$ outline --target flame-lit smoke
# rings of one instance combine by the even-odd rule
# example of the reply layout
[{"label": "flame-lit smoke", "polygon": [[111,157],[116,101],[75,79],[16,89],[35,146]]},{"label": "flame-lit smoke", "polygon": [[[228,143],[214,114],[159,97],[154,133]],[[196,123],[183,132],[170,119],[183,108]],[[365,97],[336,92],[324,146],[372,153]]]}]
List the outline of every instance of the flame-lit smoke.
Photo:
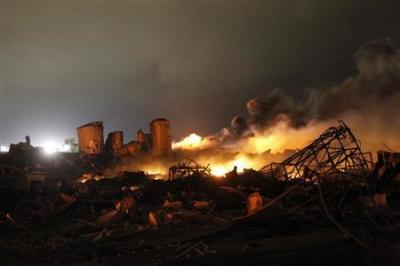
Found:
[{"label": "flame-lit smoke", "polygon": [[108,168],[103,171],[104,176],[108,177],[112,177],[126,171],[132,172],[141,171],[145,172],[148,175],[153,176],[154,179],[165,179],[168,175],[168,168],[176,161],[170,158],[161,160],[156,160],[149,154],[141,154],[140,156],[134,157],[126,157],[122,158],[122,161]]},{"label": "flame-lit smoke", "polygon": [[400,117],[397,112],[400,101],[400,50],[392,41],[385,39],[370,42],[362,46],[354,57],[358,72],[355,76],[347,78],[339,85],[325,88],[317,87],[307,89],[306,95],[301,99],[295,99],[287,95],[281,89],[274,89],[262,99],[251,99],[247,103],[248,118],[235,116],[229,127],[223,129],[214,136],[204,138],[216,140],[219,145],[240,146],[243,151],[254,153],[259,153],[270,149],[274,152],[281,152],[285,149],[299,148],[311,136],[315,136],[337,120],[345,120],[355,133],[362,141],[365,149],[372,150],[384,149],[384,144],[396,150],[400,149],[400,143],[398,139],[400,132]]},{"label": "flame-lit smoke", "polygon": [[[191,151],[190,156],[203,165],[209,164],[213,175],[218,176],[222,176],[231,171],[236,167],[237,172],[240,173],[247,169],[259,169],[268,163],[273,161],[277,162],[284,158],[284,155],[293,152],[295,149],[303,147],[316,137],[329,126],[329,123],[316,123],[311,120],[307,126],[297,129],[291,126],[288,120],[282,120],[274,125],[264,129],[259,129],[253,128],[248,130],[246,137],[239,138],[236,141],[215,143],[207,142],[198,141],[196,145],[186,146],[188,137],[179,142],[175,143],[174,147],[182,152],[182,150]],[[201,140],[207,139],[196,135]]]},{"label": "flame-lit smoke", "polygon": [[[293,150],[304,146],[314,138],[318,137],[318,135],[333,123],[325,122],[324,123],[311,121],[305,127],[297,128],[292,127],[287,120],[282,120],[274,125],[264,129],[250,129],[247,136],[240,138],[233,142],[222,142],[218,144],[210,141],[205,141],[208,139],[195,134],[192,134],[180,141],[174,143],[173,148],[183,150],[203,150],[211,147],[215,148],[217,147],[244,154],[261,154],[268,151],[275,155],[286,151],[284,150]],[[188,144],[188,138],[192,137],[194,135],[199,139],[195,143]]]},{"label": "flame-lit smoke", "polygon": [[309,88],[305,98],[297,101],[279,89],[274,89],[263,99],[251,99],[247,103],[248,118],[236,116],[231,120],[231,125],[213,136],[203,137],[193,134],[174,144],[174,148],[196,150],[200,151],[211,147],[228,149],[237,153],[242,160],[237,162],[237,157],[227,160],[212,156],[208,157],[207,161],[213,164],[213,171],[217,176],[236,166],[242,168],[255,168],[263,166],[254,158],[243,160],[251,154],[262,154],[268,151],[272,154],[277,154],[303,147],[330,126],[336,124],[336,120],[345,120],[362,142],[364,149],[374,151],[384,148],[388,146],[395,150],[400,149],[398,138],[400,134],[400,117],[398,113],[398,107],[400,103],[400,49],[391,41],[386,39],[370,42],[361,47],[354,57],[358,72],[356,76],[348,78],[340,85],[329,88]]},{"label": "flame-lit smoke", "polygon": [[172,148],[175,149],[191,150],[200,149],[204,149],[209,147],[213,145],[212,141],[210,139],[206,138],[200,136],[195,133],[191,134],[180,141],[178,142],[173,142],[172,144]]},{"label": "flame-lit smoke", "polygon": [[173,158],[163,162],[155,162],[150,159],[137,160],[124,164],[128,167],[166,174],[169,166],[186,158],[191,158],[203,165],[209,165],[213,176],[223,176],[234,168],[240,173],[247,168],[258,169],[271,162],[282,160],[289,154],[305,146],[330,126],[335,125],[337,120],[344,120],[352,129],[355,134],[362,142],[364,150],[376,151],[388,146],[395,150],[400,150],[400,143],[398,139],[400,132],[400,117],[397,112],[400,101],[400,50],[388,39],[369,42],[361,47],[354,57],[357,66],[358,74],[348,78],[341,84],[333,87],[323,88],[310,88],[302,99],[295,99],[287,95],[281,89],[273,89],[264,99],[252,99],[247,102],[248,117],[235,116],[232,120],[230,126],[211,136],[202,137],[193,133],[179,141],[173,143]]},{"label": "flame-lit smoke", "polygon": [[356,76],[348,78],[341,84],[332,88],[323,90],[311,89],[309,94],[307,107],[310,111],[309,116],[321,121],[325,121],[328,119],[341,119],[346,120],[353,130],[363,143],[363,147],[372,150],[386,149],[383,143],[395,150],[400,150],[400,142],[397,140],[400,133],[400,117],[398,114],[398,108],[400,101],[400,49],[389,39],[372,41],[362,46],[358,52],[354,56],[358,72]]}]

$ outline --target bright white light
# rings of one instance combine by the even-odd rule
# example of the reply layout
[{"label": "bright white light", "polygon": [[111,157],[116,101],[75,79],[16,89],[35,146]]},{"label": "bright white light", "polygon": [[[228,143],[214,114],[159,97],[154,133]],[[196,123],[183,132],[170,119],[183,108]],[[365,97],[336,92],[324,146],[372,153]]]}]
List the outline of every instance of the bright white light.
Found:
[{"label": "bright white light", "polygon": [[8,152],[9,151],[9,147],[1,145],[0,148],[0,152]]},{"label": "bright white light", "polygon": [[51,141],[47,141],[49,142],[46,142],[41,145],[40,145],[43,149],[44,153],[48,155],[51,155],[57,152],[58,148],[58,146],[55,142]]}]

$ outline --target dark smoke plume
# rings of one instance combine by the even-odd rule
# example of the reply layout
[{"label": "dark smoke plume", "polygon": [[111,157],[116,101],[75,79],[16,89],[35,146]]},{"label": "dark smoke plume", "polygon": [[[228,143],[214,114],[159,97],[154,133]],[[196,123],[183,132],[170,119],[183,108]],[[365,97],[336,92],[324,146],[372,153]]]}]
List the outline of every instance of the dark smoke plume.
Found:
[{"label": "dark smoke plume", "polygon": [[385,113],[393,110],[392,101],[398,99],[400,94],[400,57],[399,50],[394,43],[387,39],[384,40],[374,41],[368,43],[361,47],[359,51],[354,56],[358,71],[358,75],[347,79],[341,85],[326,91],[321,91],[311,90],[309,100],[309,107],[312,112],[310,117],[320,120],[324,120],[337,117],[344,113],[351,111],[364,112],[364,115],[377,115],[370,112],[379,107],[382,111],[382,120],[392,123],[394,122],[391,117],[385,116]]},{"label": "dark smoke plume", "polygon": [[224,139],[230,139],[255,129],[258,130],[267,128],[284,119],[294,128],[300,128],[311,122],[322,122],[338,120],[345,120],[359,133],[361,138],[371,143],[370,147],[378,148],[379,144],[390,143],[395,149],[400,149],[400,143],[397,139],[400,134],[400,117],[399,113],[400,101],[400,49],[389,39],[370,41],[362,46],[354,56],[357,69],[357,74],[344,80],[342,84],[329,88],[312,88],[307,90],[306,101],[299,102],[285,94],[280,89],[274,89],[265,99],[252,99],[247,102],[248,118],[245,124],[243,118],[236,117],[232,120],[231,127],[220,132]]},{"label": "dark smoke plume", "polygon": [[248,125],[259,125],[263,127],[269,126],[275,122],[280,116],[284,116],[290,118],[291,126],[296,127],[305,126],[307,119],[307,115],[304,109],[297,103],[291,98],[285,94],[279,89],[274,89],[266,98],[262,100],[252,99],[247,102],[247,109],[250,116],[248,120]]}]

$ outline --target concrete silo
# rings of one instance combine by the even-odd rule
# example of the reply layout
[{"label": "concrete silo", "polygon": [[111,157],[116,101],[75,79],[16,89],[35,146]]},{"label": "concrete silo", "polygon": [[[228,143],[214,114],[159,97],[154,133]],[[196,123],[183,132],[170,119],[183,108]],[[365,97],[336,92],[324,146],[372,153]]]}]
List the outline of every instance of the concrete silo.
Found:
[{"label": "concrete silo", "polygon": [[157,156],[166,155],[170,154],[171,150],[171,139],[169,131],[170,129],[169,121],[165,119],[161,118],[153,120],[150,124],[151,140],[152,148],[152,155]]},{"label": "concrete silo", "polygon": [[106,150],[111,152],[115,154],[123,147],[123,132],[121,131],[113,131],[115,132],[110,132],[108,135],[105,146]]},{"label": "concrete silo", "polygon": [[83,153],[92,155],[99,154],[103,151],[104,145],[103,128],[103,124],[100,120],[95,122],[89,123],[81,126],[77,128],[78,142],[80,152]]},{"label": "concrete silo", "polygon": [[151,134],[147,133],[145,133],[141,130],[140,129],[137,133],[136,141],[140,143],[141,145],[141,150],[144,151],[149,151],[151,147]]},{"label": "concrete silo", "polygon": [[118,152],[119,155],[123,157],[128,155],[133,156],[137,155],[141,150],[141,143],[140,143],[136,141],[132,141],[124,145],[123,146]]}]

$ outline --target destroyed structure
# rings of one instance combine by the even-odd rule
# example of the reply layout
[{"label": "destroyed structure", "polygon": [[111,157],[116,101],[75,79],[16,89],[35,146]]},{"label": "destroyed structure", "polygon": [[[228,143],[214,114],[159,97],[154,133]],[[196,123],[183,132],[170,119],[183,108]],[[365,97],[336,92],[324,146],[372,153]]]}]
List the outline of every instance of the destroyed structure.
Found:
[{"label": "destroyed structure", "polygon": [[[351,131],[343,121],[340,121],[339,126],[329,128],[318,138],[309,145],[280,163],[274,163],[266,165],[259,171],[266,175],[270,175],[279,180],[283,179],[287,180],[305,177],[313,179],[315,174],[322,175],[328,175],[332,173],[353,171],[354,170],[366,173],[369,167],[371,160],[371,153],[365,154],[361,151],[359,144]],[[369,160],[365,157],[369,155]]]},{"label": "destroyed structure", "polygon": [[121,150],[124,144],[123,139],[123,132],[121,131],[115,131],[109,133],[106,141],[105,146],[106,151],[110,152],[114,155],[117,155],[119,150]]},{"label": "destroyed structure", "polygon": [[0,181],[3,185],[12,180],[40,180],[40,174],[46,172],[43,189],[16,191],[17,187],[1,186],[0,209],[0,265],[9,265],[228,265],[398,265],[400,261],[399,251],[400,195],[400,153],[379,151],[377,163],[371,162],[361,149],[350,129],[343,123],[329,129],[309,145],[280,163],[268,165],[259,171],[251,170],[215,178],[209,172],[208,166],[202,166],[191,160],[170,167],[170,180],[154,180],[143,172],[122,172],[111,178],[102,178],[101,171],[93,170],[84,158],[103,151],[136,153],[144,149],[152,154],[169,153],[169,124],[163,120],[153,123],[152,136],[139,131],[137,140],[123,145],[123,132],[111,133],[103,148],[102,123],[96,122],[77,129],[82,154],[58,154],[59,157],[41,158],[28,142],[12,145],[8,154],[0,154]]},{"label": "destroyed structure", "polygon": [[171,138],[169,132],[170,127],[169,125],[169,121],[165,119],[154,119],[150,124],[150,131],[152,143],[152,154],[156,156],[165,155],[167,155],[171,153]]},{"label": "destroyed structure", "polygon": [[171,180],[188,177],[197,174],[209,176],[211,175],[211,171],[209,167],[209,165],[205,166],[203,166],[193,160],[189,159],[185,162],[174,165],[169,168],[169,180]]},{"label": "destroyed structure", "polygon": [[103,123],[99,121],[90,123],[77,128],[77,131],[79,147],[80,152],[85,155],[99,155],[105,152],[114,156],[134,156],[141,152],[148,152],[155,156],[168,156],[171,152],[171,139],[169,131],[170,129],[169,121],[163,118],[159,118],[152,121],[149,126],[150,130],[150,133],[144,133],[141,129],[137,133],[136,140],[131,141],[124,145],[124,136],[122,131],[114,131],[109,133],[106,141],[104,145],[103,130]]},{"label": "destroyed structure", "polygon": [[103,128],[103,124],[100,120],[96,122],[94,122],[80,126],[77,130],[78,142],[80,152],[90,155],[100,154],[103,150],[104,146]]}]

